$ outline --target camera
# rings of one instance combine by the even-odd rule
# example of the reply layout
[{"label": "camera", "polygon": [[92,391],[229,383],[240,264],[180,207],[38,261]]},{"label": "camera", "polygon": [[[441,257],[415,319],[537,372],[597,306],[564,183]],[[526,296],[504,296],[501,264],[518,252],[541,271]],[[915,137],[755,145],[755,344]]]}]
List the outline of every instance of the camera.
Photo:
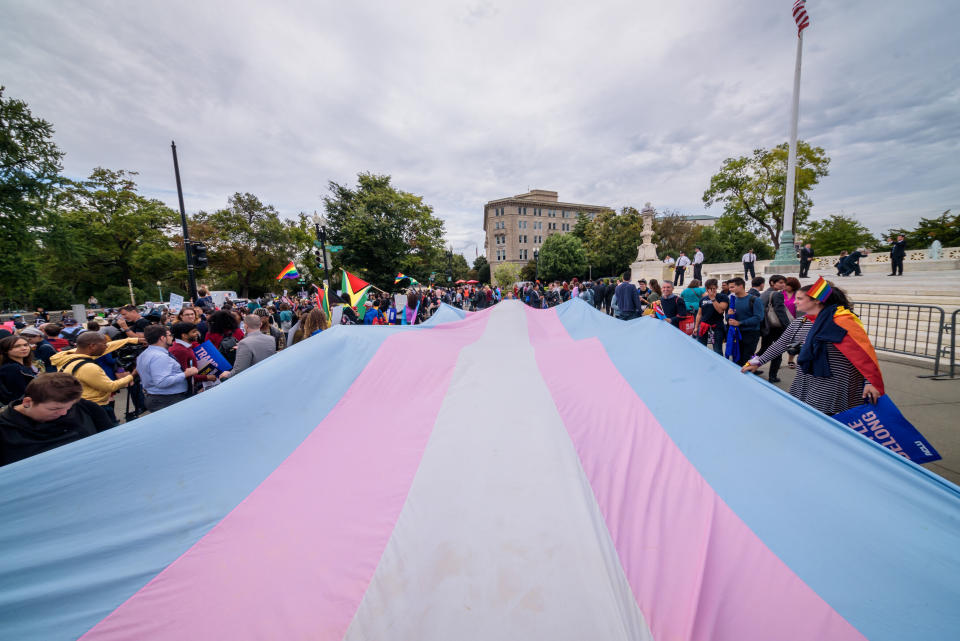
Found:
[{"label": "camera", "polygon": [[794,356],[798,355],[801,350],[803,344],[801,340],[788,345],[786,351],[789,355]]},{"label": "camera", "polygon": [[131,371],[135,366],[137,358],[146,348],[146,345],[135,344],[137,345],[126,345],[119,348],[112,353],[119,367],[126,371]]}]

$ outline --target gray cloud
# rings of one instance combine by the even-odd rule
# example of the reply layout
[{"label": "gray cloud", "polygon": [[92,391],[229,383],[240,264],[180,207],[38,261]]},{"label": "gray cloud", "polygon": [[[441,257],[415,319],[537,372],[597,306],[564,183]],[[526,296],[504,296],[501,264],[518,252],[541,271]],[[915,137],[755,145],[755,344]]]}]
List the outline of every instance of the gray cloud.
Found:
[{"label": "gray cloud", "polygon": [[[189,210],[222,206],[233,191],[252,191],[287,215],[318,209],[328,181],[352,182],[359,170],[391,174],[397,187],[423,195],[446,221],[450,241],[472,259],[474,243],[482,250],[481,211],[485,201],[533,188],[557,189],[564,200],[621,206],[646,202],[694,213],[702,211],[701,194],[723,159],[787,139],[795,34],[787,3],[751,0],[734,6],[689,0],[670,3],[607,1],[570,6],[484,0],[467,2],[373,3],[151,3],[23,3],[7,6],[0,32],[0,82],[56,126],[69,174],[82,177],[97,165],[138,170],[143,191],[175,205],[168,141],[177,139]],[[960,207],[957,152],[960,129],[960,59],[953,28],[960,16],[953,0],[928,1],[919,7],[891,1],[830,4],[810,1],[812,26],[806,33],[800,136],[826,148],[833,159],[831,174],[814,193],[815,216],[852,213],[876,231]]]}]

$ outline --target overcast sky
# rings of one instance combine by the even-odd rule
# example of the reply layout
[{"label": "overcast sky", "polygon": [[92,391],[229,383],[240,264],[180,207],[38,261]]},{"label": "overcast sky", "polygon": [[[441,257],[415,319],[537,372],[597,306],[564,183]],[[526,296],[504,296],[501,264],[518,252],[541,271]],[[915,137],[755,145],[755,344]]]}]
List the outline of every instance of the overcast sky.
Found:
[{"label": "overcast sky", "polygon": [[[0,0],[0,85],[54,125],[68,176],[84,177],[96,166],[139,171],[142,191],[177,206],[169,143],[176,139],[188,211],[219,208],[235,191],[250,191],[288,216],[321,209],[328,181],[352,183],[360,170],[390,174],[397,187],[423,196],[446,222],[449,241],[472,260],[475,242],[483,253],[482,206],[486,201],[536,188],[558,190],[562,201],[620,206],[652,204],[702,214],[702,192],[724,159],[787,140],[796,38],[790,0],[532,2],[490,0],[393,2],[19,2]],[[955,0],[811,2],[807,2],[812,24],[805,34],[799,137],[824,147],[832,159],[831,173],[813,193],[815,218],[846,212],[878,232],[960,207],[960,2]]]}]

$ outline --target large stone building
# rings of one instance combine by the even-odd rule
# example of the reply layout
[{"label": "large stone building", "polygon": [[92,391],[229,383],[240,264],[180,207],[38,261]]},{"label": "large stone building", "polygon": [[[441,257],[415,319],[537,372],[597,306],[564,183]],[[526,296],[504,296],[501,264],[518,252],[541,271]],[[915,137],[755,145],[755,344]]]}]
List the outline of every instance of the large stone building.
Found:
[{"label": "large stone building", "polygon": [[512,263],[521,266],[534,258],[534,253],[548,236],[572,231],[580,212],[591,218],[611,207],[605,206],[558,202],[558,192],[538,189],[526,193],[487,202],[484,208],[483,228],[486,234],[485,253],[492,270],[503,263]]}]

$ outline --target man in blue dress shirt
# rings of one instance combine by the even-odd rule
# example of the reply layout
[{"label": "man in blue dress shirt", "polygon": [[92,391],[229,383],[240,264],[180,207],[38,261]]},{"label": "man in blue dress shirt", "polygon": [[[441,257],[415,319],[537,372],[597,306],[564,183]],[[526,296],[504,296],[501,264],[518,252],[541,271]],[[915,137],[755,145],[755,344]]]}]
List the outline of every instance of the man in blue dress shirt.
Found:
[{"label": "man in blue dress shirt", "polygon": [[188,380],[199,372],[194,366],[184,370],[168,351],[172,338],[169,329],[160,325],[150,325],[144,329],[144,336],[149,346],[137,359],[137,369],[145,395],[147,409],[154,412],[174,404],[188,397]]}]

